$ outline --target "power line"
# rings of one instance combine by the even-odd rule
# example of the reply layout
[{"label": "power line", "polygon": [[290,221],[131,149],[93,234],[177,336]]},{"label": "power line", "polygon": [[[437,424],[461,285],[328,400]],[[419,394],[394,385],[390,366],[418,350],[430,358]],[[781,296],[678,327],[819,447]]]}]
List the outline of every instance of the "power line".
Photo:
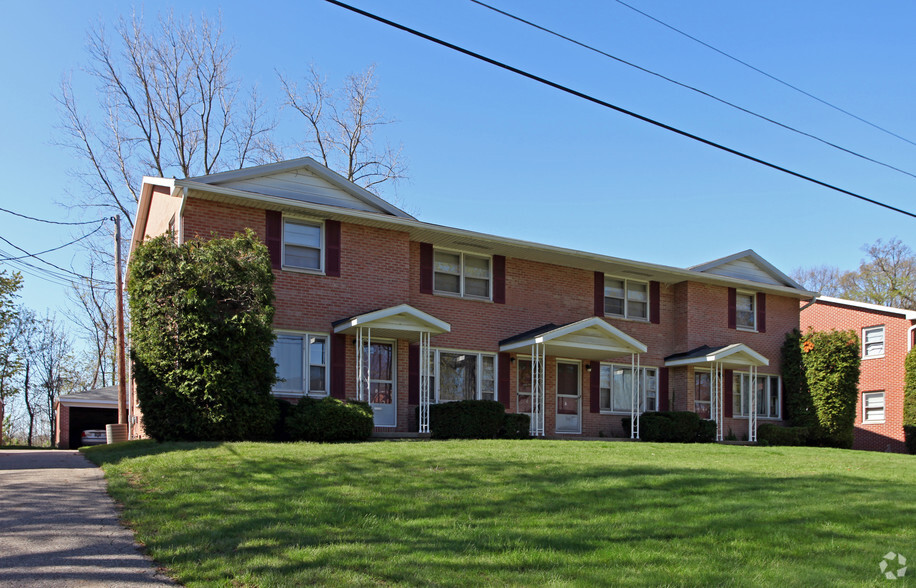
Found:
[{"label": "power line", "polygon": [[56,247],[32,254],[28,254],[20,256],[0,258],[0,262],[7,261],[12,261],[31,257],[35,257],[62,249],[88,238],[104,228],[104,220],[98,222],[101,222],[97,228],[89,233],[82,236],[67,243]]},{"label": "power line", "polygon": [[[111,281],[92,278],[61,267],[42,259],[9,241],[9,240],[1,236],[0,239],[1,240],[23,253],[26,254],[25,257],[30,257],[60,271],[78,278],[97,283],[110,284],[114,284]],[[36,267],[20,260],[19,263],[22,263],[31,267]],[[42,268],[34,268],[38,270]]]},{"label": "power line", "polygon": [[726,100],[701,89],[674,79],[614,55],[543,26],[478,0],[469,0],[480,6],[564,40],[581,47],[681,87],[700,94],[723,104],[787,130],[812,139],[843,152],[909,176],[916,179],[916,174],[910,172],[844,147],[810,133],[791,126]]},{"label": "power line", "polygon": [[911,217],[916,218],[916,214],[847,190],[769,162],[663,123],[562,85],[437,38],[336,0],[324,0],[327,2],[371,19],[490,64],[545,85],[615,111],[734,155],[821,186]]},{"label": "power line", "polygon": [[0,212],[4,212],[12,215],[30,220],[49,224],[62,225],[74,225],[72,226],[94,224],[99,222],[103,222],[109,219],[101,219],[89,221],[77,222],[69,222],[50,220],[33,217],[2,208],[0,208]]},{"label": "power line", "polygon": [[718,53],[723,56],[757,72],[789,88],[872,127],[912,145],[916,146],[915,142],[838,106],[777,77],[759,68],[705,42],[621,0],[615,0],[616,2],[671,30],[696,42]]}]

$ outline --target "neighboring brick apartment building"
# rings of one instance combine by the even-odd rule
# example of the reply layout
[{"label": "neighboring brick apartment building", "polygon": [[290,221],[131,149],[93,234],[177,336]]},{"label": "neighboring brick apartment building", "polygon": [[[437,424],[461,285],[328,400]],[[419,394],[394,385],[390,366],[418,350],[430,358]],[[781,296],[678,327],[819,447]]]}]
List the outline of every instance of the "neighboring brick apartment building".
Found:
[{"label": "neighboring brick apartment building", "polygon": [[905,452],[903,424],[904,364],[906,355],[913,345],[916,332],[916,311],[894,308],[830,297],[819,297],[815,303],[804,308],[801,313],[801,327],[803,331],[810,328],[820,331],[833,329],[856,331],[861,341],[861,368],[855,426],[854,449],[900,452]]},{"label": "neighboring brick apartment building", "polygon": [[510,410],[532,414],[532,433],[551,436],[631,436],[622,426],[621,418],[647,410],[690,410],[718,420],[720,436],[748,437],[748,418],[780,422],[783,414],[778,353],[786,333],[798,326],[800,301],[814,297],[751,250],[685,270],[423,223],[307,158],[184,180],[145,178],[131,248],[143,239],[173,229],[180,241],[217,232],[226,236],[250,227],[267,243],[276,276],[275,357],[281,379],[273,393],[291,399],[304,395],[367,399],[373,406],[378,432],[425,431],[427,404],[469,398],[496,399]]}]

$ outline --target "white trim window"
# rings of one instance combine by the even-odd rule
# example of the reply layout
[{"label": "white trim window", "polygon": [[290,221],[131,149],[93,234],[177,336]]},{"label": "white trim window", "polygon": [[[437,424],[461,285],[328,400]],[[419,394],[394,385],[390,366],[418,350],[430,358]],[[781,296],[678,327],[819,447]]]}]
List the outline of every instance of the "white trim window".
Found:
[{"label": "white trim window", "polygon": [[524,414],[532,414],[532,363],[531,359],[518,358],[516,363],[517,369],[516,412]]},{"label": "white trim window", "polygon": [[328,367],[328,337],[324,335],[303,333],[278,333],[270,353],[277,365],[277,374],[278,380],[273,387],[274,394],[280,396],[326,396],[329,390],[328,381],[329,372]]},{"label": "white trim window", "polygon": [[324,252],[323,223],[290,218],[283,218],[283,232],[282,267],[289,268],[316,271],[324,271]]},{"label": "white trim window", "polygon": [[605,315],[641,320],[649,320],[649,283],[613,277],[605,277],[604,295],[605,301]]},{"label": "white trim window", "polygon": [[[759,418],[768,419],[781,419],[781,388],[779,376],[758,374],[756,380],[757,385],[756,396],[756,414]],[[749,417],[749,408],[751,377],[749,373],[743,373],[735,372],[733,378],[733,416],[738,417]]]},{"label": "white trim window", "polygon": [[437,403],[474,399],[489,400],[497,400],[496,383],[496,355],[490,354],[440,349],[433,349],[430,354],[433,362],[430,381],[430,388]]},{"label": "white trim window", "polygon": [[885,328],[883,325],[874,327],[862,328],[862,343],[863,347],[862,356],[863,359],[881,358],[885,356]]},{"label": "white trim window", "polygon": [[756,293],[738,291],[736,294],[736,309],[735,318],[736,328],[748,330],[756,330]]},{"label": "white trim window", "polygon": [[883,390],[876,392],[867,392],[862,394],[862,424],[876,424],[885,422],[885,394]]},{"label": "white trim window", "polygon": [[[601,412],[628,414],[631,412],[632,376],[632,367],[626,365],[600,364],[599,406]],[[653,412],[658,410],[658,399],[657,368],[639,368],[640,379],[638,384],[639,402],[639,412]]]},{"label": "white trim window", "polygon": [[433,266],[434,278],[434,289],[435,293],[456,295],[469,298],[490,299],[492,291],[492,265],[490,257],[454,251],[435,249]]},{"label": "white trim window", "polygon": [[712,395],[711,376],[711,372],[707,370],[706,371],[694,370],[694,412],[703,419],[711,419],[711,399]]}]

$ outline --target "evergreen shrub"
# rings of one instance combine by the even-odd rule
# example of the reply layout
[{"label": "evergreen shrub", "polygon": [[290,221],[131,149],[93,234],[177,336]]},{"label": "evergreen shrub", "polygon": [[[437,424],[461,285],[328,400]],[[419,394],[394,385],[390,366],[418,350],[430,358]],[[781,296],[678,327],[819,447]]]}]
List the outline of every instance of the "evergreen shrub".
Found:
[{"label": "evergreen shrub", "polygon": [[370,437],[374,426],[372,407],[367,402],[352,401],[344,402],[336,398],[326,397],[319,399],[304,397],[295,405],[290,408],[286,421],[287,434],[290,440],[297,441],[332,442],[364,441]]},{"label": "evergreen shrub", "polygon": [[807,427],[786,427],[777,425],[770,423],[763,423],[758,426],[757,431],[758,442],[762,444],[765,442],[769,445],[790,446],[802,446],[808,443],[809,432]]},{"label": "evergreen shrub", "polygon": [[450,439],[454,438],[473,439],[489,439],[499,437],[505,421],[505,409],[501,403],[490,400],[465,400],[461,401],[434,404],[430,406],[430,427],[431,437],[435,439]]},{"label": "evergreen shrub", "polygon": [[841,448],[852,448],[853,441],[860,369],[860,354],[859,339],[855,332],[834,330],[822,332],[809,331],[801,339],[802,360],[804,365],[806,382],[817,421],[812,440],[815,444]]}]

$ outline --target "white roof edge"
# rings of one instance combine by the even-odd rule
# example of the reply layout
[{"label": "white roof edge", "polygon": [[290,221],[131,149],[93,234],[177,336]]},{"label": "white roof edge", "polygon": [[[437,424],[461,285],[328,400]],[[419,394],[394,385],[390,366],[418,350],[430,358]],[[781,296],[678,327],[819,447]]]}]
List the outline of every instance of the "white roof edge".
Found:
[{"label": "white roof edge", "polygon": [[708,363],[720,361],[737,353],[742,352],[746,353],[754,359],[764,366],[769,366],[769,360],[746,345],[742,343],[735,343],[703,356],[692,357],[666,361],[664,365],[668,367],[673,367],[685,365],[690,365],[698,363]]},{"label": "white roof edge", "polygon": [[208,185],[216,182],[231,181],[272,174],[304,168],[367,204],[380,208],[393,215],[403,218],[415,218],[409,214],[358,185],[352,182],[309,157],[302,157],[294,159],[201,176],[190,177],[182,180],[176,180],[180,185],[188,181]]},{"label": "white roof edge", "polygon": [[748,249],[743,251],[721,258],[701,264],[689,267],[688,269],[693,271],[704,272],[714,268],[742,258],[749,257],[762,266],[765,270],[776,278],[796,289],[801,290],[805,290],[802,286],[762,257],[752,249]]},{"label": "white roof edge", "polygon": [[640,353],[645,353],[648,349],[646,345],[616,328],[598,317],[590,317],[552,330],[501,346],[499,351],[509,351],[523,347],[530,346],[531,342],[548,343],[552,340],[592,326],[597,326],[616,337],[622,340],[628,345],[634,348]]},{"label": "white roof edge", "polygon": [[58,404],[65,406],[72,406],[93,408],[96,407],[118,407],[118,401],[94,400],[69,399],[61,396],[58,400]]},{"label": "white roof edge", "polygon": [[643,270],[673,274],[685,280],[701,278],[706,282],[744,286],[758,290],[767,290],[807,298],[814,297],[817,293],[798,288],[768,284],[676,267],[631,260],[511,238],[504,237],[420,221],[412,217],[403,218],[384,215],[377,213],[300,201],[284,197],[272,196],[192,182],[188,180],[177,180],[177,185],[191,189],[237,197],[279,206],[300,208],[332,214],[336,214],[391,224],[395,226],[434,229],[450,235],[484,239],[497,244],[524,247],[578,257],[599,263],[612,264],[622,264]]},{"label": "white roof edge", "polygon": [[354,316],[349,321],[341,323],[334,328],[334,332],[338,333],[353,327],[357,326],[377,320],[404,313],[430,325],[442,333],[447,333],[451,331],[451,327],[449,323],[436,318],[407,304],[402,304],[395,306]]},{"label": "white roof edge", "polygon": [[881,305],[825,296],[821,296],[816,300],[830,303],[876,311],[888,313],[900,314],[908,320],[916,320],[916,311]]}]

